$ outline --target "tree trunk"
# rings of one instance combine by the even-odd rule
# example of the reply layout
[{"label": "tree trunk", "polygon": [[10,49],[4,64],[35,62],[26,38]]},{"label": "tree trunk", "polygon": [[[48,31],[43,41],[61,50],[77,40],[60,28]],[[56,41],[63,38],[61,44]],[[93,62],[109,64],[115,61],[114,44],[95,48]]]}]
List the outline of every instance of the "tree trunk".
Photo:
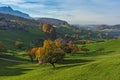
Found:
[{"label": "tree trunk", "polygon": [[33,60],[32,56],[29,56],[31,60],[32,63],[33,61]]},{"label": "tree trunk", "polygon": [[54,69],[55,67],[54,63],[50,63],[53,67]]},{"label": "tree trunk", "polygon": [[38,60],[38,63],[41,64],[42,64],[41,60]]}]

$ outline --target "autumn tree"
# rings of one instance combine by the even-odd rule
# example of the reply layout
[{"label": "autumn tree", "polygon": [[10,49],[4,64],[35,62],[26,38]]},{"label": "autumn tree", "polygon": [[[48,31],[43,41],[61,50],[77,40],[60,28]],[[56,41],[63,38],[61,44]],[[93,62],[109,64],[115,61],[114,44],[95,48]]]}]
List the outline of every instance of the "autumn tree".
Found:
[{"label": "autumn tree", "polygon": [[118,35],[116,39],[120,40],[120,35],[119,37]]},{"label": "autumn tree", "polygon": [[43,63],[41,61],[41,57],[47,53],[51,51],[55,51],[54,50],[56,47],[53,41],[49,40],[44,40],[43,45],[43,47],[39,47],[36,52],[35,55],[39,62],[39,63]]},{"label": "autumn tree", "polygon": [[50,40],[45,40],[43,44],[44,44],[43,47],[35,47],[30,50],[27,51],[27,53],[30,57],[30,58],[33,63],[33,58],[36,57],[39,62],[40,63],[41,63],[40,60],[41,56],[43,56],[43,54],[44,54],[51,50],[55,49],[55,47],[54,42],[53,42]]},{"label": "autumn tree", "polygon": [[0,52],[2,52],[6,51],[6,48],[4,44],[0,41]]},{"label": "autumn tree", "polygon": [[15,45],[18,49],[22,49],[24,46],[23,42],[19,40],[17,40],[15,41]]},{"label": "autumn tree", "polygon": [[60,38],[59,38],[54,41],[56,46],[56,47],[61,48],[62,48],[62,47],[67,45],[67,43],[64,39]]},{"label": "autumn tree", "polygon": [[63,38],[59,38],[54,41],[54,42],[57,48],[61,48],[64,52],[69,53],[71,52],[71,50],[68,45],[66,40],[62,39]]},{"label": "autumn tree", "polygon": [[52,38],[55,38],[56,36],[56,32],[54,27],[53,26],[53,25],[46,23],[42,23],[41,26],[42,31],[47,34]]},{"label": "autumn tree", "polygon": [[33,59],[36,55],[35,54],[38,49],[39,48],[32,48],[32,49],[27,51],[27,54],[30,58],[33,63]]},{"label": "autumn tree", "polygon": [[71,41],[69,41],[68,44],[69,48],[70,48],[72,53],[74,53],[78,51],[79,50],[78,46],[77,46]]},{"label": "autumn tree", "polygon": [[35,55],[40,65],[42,63],[41,59],[44,54],[45,56],[46,50],[45,52],[45,48],[41,47],[39,47],[35,53]]},{"label": "autumn tree", "polygon": [[55,67],[54,63],[58,62],[58,61],[63,59],[64,55],[65,55],[63,50],[59,48],[57,48],[54,42],[50,40],[45,40],[43,44],[43,47],[39,47],[35,54],[37,59],[38,59],[38,60],[40,64],[43,63],[48,63],[52,64],[53,67]]},{"label": "autumn tree", "polygon": [[52,50],[54,50],[56,47],[55,43],[51,40],[45,40],[43,44],[43,48],[47,51]]},{"label": "autumn tree", "polygon": [[77,46],[71,41],[66,41],[61,38],[59,38],[54,41],[56,46],[58,47],[56,48],[61,48],[64,52],[69,53],[74,53],[78,51],[79,50]]},{"label": "autumn tree", "polygon": [[60,49],[55,49],[54,51],[50,51],[48,52],[44,55],[43,55],[41,59],[42,63],[50,63],[53,67],[54,69],[55,67],[55,65],[54,64],[59,61],[62,60],[63,60],[65,54],[62,49],[58,48]]}]

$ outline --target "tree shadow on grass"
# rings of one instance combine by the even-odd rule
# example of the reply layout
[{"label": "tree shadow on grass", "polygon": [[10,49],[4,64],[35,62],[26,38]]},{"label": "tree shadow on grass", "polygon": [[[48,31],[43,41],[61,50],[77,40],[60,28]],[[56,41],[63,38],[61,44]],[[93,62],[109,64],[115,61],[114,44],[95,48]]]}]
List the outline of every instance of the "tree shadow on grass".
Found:
[{"label": "tree shadow on grass", "polygon": [[25,73],[25,71],[29,71],[33,69],[26,69],[22,67],[21,68],[15,67],[21,63],[14,63],[0,60],[0,76],[15,76],[20,75]]},{"label": "tree shadow on grass", "polygon": [[[4,55],[0,55],[0,58],[5,58],[15,60],[26,61],[30,61],[30,59],[26,59],[22,57],[24,56],[17,56],[19,55],[12,56],[14,55],[2,54]],[[29,57],[29,56],[28,55],[28,57]]]},{"label": "tree shadow on grass", "polygon": [[67,64],[56,68],[57,69],[66,68],[70,68],[71,67],[84,65],[90,62],[94,61],[95,60],[91,60],[79,59],[68,59],[64,60],[58,63],[59,64]]},{"label": "tree shadow on grass", "polygon": [[58,63],[61,64],[73,64],[80,63],[84,63],[94,61],[92,60],[80,59],[66,59]]},{"label": "tree shadow on grass", "polygon": [[84,63],[76,63],[78,64],[73,64],[62,66],[57,67],[54,69],[58,69],[69,68],[77,66],[81,66],[86,64]]},{"label": "tree shadow on grass", "polygon": [[91,52],[83,53],[77,53],[82,55],[80,56],[86,57],[90,57],[103,55],[107,55],[112,53],[116,51],[89,51]]},{"label": "tree shadow on grass", "polygon": [[108,51],[105,53],[112,53],[116,51],[114,51]]}]

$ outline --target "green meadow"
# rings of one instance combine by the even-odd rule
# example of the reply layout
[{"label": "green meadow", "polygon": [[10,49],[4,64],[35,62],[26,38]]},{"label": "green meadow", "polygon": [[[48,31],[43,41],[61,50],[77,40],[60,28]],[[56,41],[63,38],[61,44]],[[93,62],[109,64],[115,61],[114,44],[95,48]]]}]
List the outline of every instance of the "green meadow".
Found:
[{"label": "green meadow", "polygon": [[[28,57],[16,56],[15,55],[13,59],[13,56],[7,56],[8,59],[12,59],[17,60],[26,61],[26,63],[20,63],[12,62],[8,61],[0,60],[0,80],[120,80],[120,40],[108,40],[108,41],[96,43],[93,43],[85,45],[86,47],[90,49],[90,51],[86,53],[81,51],[78,52],[73,55],[67,53],[63,61],[56,63],[56,67],[54,70],[50,64],[48,64],[40,65],[36,63],[32,63],[30,62]],[[98,52],[95,49],[99,47],[104,47],[105,49],[104,51]],[[20,54],[24,53],[25,52],[21,52]],[[78,45],[80,45],[79,43]]]}]

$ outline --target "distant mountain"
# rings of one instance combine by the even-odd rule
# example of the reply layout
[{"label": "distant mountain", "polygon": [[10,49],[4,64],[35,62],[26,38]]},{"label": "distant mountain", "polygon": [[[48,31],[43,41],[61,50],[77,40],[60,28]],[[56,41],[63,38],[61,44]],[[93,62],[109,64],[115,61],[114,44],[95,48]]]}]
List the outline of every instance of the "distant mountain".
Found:
[{"label": "distant mountain", "polygon": [[9,14],[21,17],[27,18],[31,18],[28,14],[15,10],[13,10],[9,5],[8,7],[4,6],[5,7],[0,7],[0,13]]},{"label": "distant mountain", "polygon": [[39,18],[35,19],[42,23],[49,23],[55,25],[69,25],[67,21],[59,20],[60,19],[48,18]]},{"label": "distant mountain", "polygon": [[[54,31],[57,39],[58,38],[63,38],[67,40],[75,40],[83,38],[80,36],[87,36],[85,35],[89,32],[87,30],[83,30],[69,25],[60,25],[59,27],[59,25],[53,28],[53,27],[48,26],[44,28],[45,29],[44,31],[48,31],[47,32],[47,35],[46,32],[43,32],[43,30],[42,26],[41,28],[40,22],[37,21],[33,19],[28,19],[21,17],[15,16],[13,15],[0,13],[0,41],[4,42],[8,49],[15,49],[14,41],[15,42],[17,40],[21,40],[24,44],[26,48],[29,47],[31,42],[35,45],[39,45],[40,41],[44,39],[50,39],[52,33],[53,36]],[[49,36],[48,34],[49,32],[50,34]],[[54,30],[52,29],[55,29],[55,32]]]},{"label": "distant mountain", "polygon": [[116,24],[118,25],[99,25],[95,27],[94,28],[95,31],[102,31],[115,32],[120,32],[120,24]]}]

